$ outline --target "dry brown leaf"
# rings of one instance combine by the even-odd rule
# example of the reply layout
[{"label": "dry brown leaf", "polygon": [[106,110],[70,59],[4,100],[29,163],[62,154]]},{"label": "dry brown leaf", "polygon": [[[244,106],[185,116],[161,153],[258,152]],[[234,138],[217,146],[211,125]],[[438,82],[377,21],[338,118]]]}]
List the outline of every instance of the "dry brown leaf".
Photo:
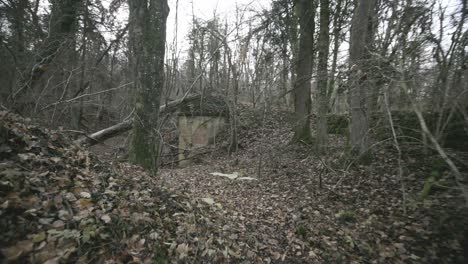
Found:
[{"label": "dry brown leaf", "polygon": [[47,236],[45,232],[41,232],[41,233],[35,235],[32,240],[34,243],[38,243],[41,242],[46,239]]},{"label": "dry brown leaf", "polygon": [[273,258],[275,260],[277,260],[281,258],[281,253],[279,252],[272,252]]},{"label": "dry brown leaf", "polygon": [[188,244],[184,243],[183,244],[179,244],[176,249],[176,252],[180,254],[187,254],[190,250],[190,246],[189,248]]},{"label": "dry brown leaf", "polygon": [[24,240],[19,242],[14,246],[2,249],[1,250],[2,253],[8,261],[12,261],[17,259],[29,253],[33,250],[33,246],[34,244],[32,241],[28,240]]},{"label": "dry brown leaf", "polygon": [[99,218],[107,224],[109,224],[112,220],[110,216],[106,214],[100,217],[102,218]]}]

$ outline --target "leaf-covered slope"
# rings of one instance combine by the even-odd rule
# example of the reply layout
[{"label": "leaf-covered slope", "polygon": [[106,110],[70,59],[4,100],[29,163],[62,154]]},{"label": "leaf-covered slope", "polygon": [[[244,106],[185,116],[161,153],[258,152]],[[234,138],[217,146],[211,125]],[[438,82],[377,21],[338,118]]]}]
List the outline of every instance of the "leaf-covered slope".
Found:
[{"label": "leaf-covered slope", "polygon": [[[4,112],[0,112],[0,248],[0,258],[8,262],[58,263],[68,262],[97,263],[112,259],[120,262],[137,261],[150,261],[165,254],[163,244],[175,227],[168,216],[184,209],[176,200],[160,188],[156,188],[152,178],[143,172],[130,174],[124,172],[122,165],[119,173],[112,170],[110,165],[101,163],[86,151],[71,143],[62,133],[41,128],[17,116]],[[138,169],[132,168],[133,173]]]}]

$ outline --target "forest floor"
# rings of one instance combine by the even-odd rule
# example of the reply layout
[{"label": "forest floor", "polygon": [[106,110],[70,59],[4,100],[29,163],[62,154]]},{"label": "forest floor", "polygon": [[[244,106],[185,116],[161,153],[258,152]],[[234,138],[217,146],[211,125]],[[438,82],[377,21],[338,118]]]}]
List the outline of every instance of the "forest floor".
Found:
[{"label": "forest floor", "polygon": [[[462,198],[449,172],[435,154],[422,155],[421,147],[405,143],[402,160],[403,178],[399,177],[398,160],[394,147],[383,142],[375,152],[375,158],[366,165],[353,164],[353,159],[344,157],[345,137],[331,134],[329,155],[319,158],[308,145],[290,145],[289,113],[276,111],[267,115],[244,108],[239,117],[239,152],[230,156],[226,150],[227,142],[222,140],[188,167],[164,166],[156,177],[151,177],[139,167],[126,163],[102,163],[86,151],[73,145],[67,145],[59,132],[46,131],[16,117],[3,117],[2,132],[8,140],[1,142],[2,150],[0,193],[1,232],[6,235],[0,240],[1,257],[12,262],[22,261],[60,263],[67,261],[121,263],[320,263],[466,263],[467,256],[468,214]],[[452,152],[452,156],[465,174],[467,170],[468,154]]]}]

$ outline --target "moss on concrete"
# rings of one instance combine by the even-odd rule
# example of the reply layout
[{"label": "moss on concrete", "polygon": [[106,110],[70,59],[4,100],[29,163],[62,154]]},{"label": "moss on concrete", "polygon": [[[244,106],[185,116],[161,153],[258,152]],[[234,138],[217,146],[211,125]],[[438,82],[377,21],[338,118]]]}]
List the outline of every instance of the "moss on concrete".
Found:
[{"label": "moss on concrete", "polygon": [[198,99],[189,101],[181,104],[179,108],[178,115],[194,116],[216,116],[229,117],[229,108],[226,102],[222,97],[210,96],[205,96]]}]

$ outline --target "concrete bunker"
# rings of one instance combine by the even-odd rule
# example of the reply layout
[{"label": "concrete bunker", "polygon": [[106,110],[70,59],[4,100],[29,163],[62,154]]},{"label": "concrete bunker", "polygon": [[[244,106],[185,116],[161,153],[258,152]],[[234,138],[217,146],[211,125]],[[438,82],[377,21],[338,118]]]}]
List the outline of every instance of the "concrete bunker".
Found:
[{"label": "concrete bunker", "polygon": [[218,135],[226,126],[229,110],[228,106],[223,98],[211,96],[209,97],[204,97],[181,104],[178,113],[178,129],[179,133],[178,140],[179,141],[178,146],[179,150],[178,159],[180,166],[186,166],[191,164],[191,158],[197,154],[197,150],[214,143]]}]

